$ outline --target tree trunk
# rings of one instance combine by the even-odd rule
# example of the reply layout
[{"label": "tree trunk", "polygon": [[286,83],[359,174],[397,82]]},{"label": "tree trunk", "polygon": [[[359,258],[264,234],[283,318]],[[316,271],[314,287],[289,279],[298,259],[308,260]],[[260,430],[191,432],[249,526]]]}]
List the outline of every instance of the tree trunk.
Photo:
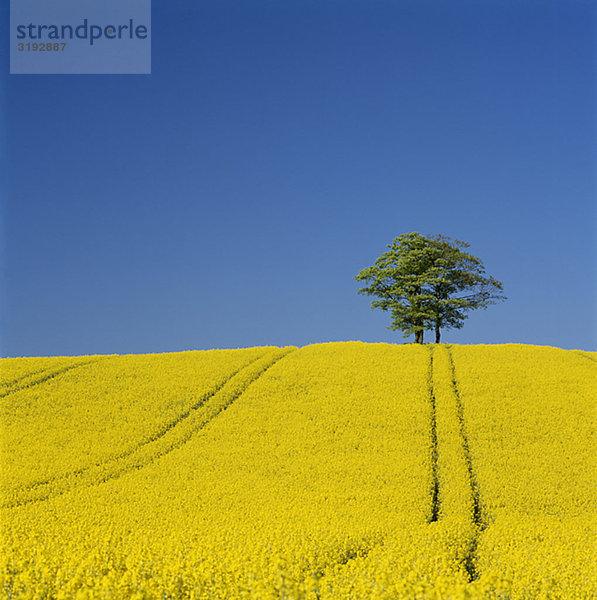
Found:
[{"label": "tree trunk", "polygon": [[423,344],[423,337],[424,331],[422,330],[415,332],[415,343]]},{"label": "tree trunk", "polygon": [[435,343],[438,344],[440,343],[440,327],[438,323],[436,321],[435,328]]}]

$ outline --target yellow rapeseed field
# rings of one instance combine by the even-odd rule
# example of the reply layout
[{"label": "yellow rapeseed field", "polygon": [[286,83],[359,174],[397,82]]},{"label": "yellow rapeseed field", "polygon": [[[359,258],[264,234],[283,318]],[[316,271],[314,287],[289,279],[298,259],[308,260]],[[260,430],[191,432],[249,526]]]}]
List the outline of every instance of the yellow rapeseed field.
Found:
[{"label": "yellow rapeseed field", "polygon": [[475,346],[370,344],[352,342],[281,348],[269,347],[146,355],[0,359],[0,408],[2,415],[0,497],[2,570],[0,580],[3,597],[18,599],[253,599],[257,600],[464,599],[592,599],[597,597],[596,546],[597,523],[595,430],[597,375],[597,354],[523,345]]}]

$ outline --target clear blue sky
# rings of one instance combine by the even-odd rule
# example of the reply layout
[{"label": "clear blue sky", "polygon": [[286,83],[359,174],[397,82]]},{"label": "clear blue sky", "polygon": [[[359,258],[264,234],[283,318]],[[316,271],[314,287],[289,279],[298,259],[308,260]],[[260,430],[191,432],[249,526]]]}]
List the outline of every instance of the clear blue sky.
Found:
[{"label": "clear blue sky", "polygon": [[[152,0],[152,76],[8,75],[8,47],[2,44],[3,183],[1,356],[152,352],[343,340],[404,342],[400,334],[387,330],[389,315],[372,311],[353,276],[385,250],[385,245],[402,232],[439,233],[468,241],[491,275],[502,281],[509,301],[471,315],[463,330],[444,333],[444,341],[459,343],[524,343],[596,349],[596,157],[596,4],[586,1],[389,2],[368,0],[200,1]],[[3,30],[7,39],[8,3],[2,3]]]}]

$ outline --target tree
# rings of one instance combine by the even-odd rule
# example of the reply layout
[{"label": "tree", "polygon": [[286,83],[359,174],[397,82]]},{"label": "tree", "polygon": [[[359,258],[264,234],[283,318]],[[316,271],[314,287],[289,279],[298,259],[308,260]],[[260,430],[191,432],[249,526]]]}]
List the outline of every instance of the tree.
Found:
[{"label": "tree", "polygon": [[416,343],[423,343],[424,330],[434,329],[436,343],[440,343],[441,329],[461,328],[470,310],[484,308],[506,298],[501,293],[504,285],[492,277],[487,277],[481,259],[465,252],[470,244],[441,235],[424,236],[417,232],[401,234],[376,261],[374,265],[360,271],[355,279],[366,282],[367,286],[358,290],[360,294],[376,297],[371,304],[372,309],[379,308],[384,311],[391,311],[392,321],[389,330],[402,330],[405,337],[414,333]]}]

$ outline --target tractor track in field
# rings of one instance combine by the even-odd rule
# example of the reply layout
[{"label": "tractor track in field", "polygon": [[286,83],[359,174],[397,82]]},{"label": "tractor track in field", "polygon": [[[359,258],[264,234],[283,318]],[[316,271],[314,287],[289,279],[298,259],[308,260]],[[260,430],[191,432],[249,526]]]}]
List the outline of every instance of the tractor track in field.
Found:
[{"label": "tractor track in field", "polygon": [[258,360],[264,358],[264,354],[249,361],[238,368],[215,384],[212,389],[202,395],[202,397],[185,411],[161,427],[132,446],[116,454],[94,463],[77,469],[41,480],[19,487],[16,491],[25,491],[47,485],[55,482],[84,474],[93,469],[127,457],[133,454],[145,446],[162,438],[173,428],[191,415],[193,411],[198,410],[228,382],[236,375],[249,366]]},{"label": "tractor track in field", "polygon": [[487,521],[483,511],[480,494],[480,490],[474,469],[464,415],[464,408],[456,374],[456,368],[451,348],[448,344],[446,348],[449,358],[451,378],[451,384],[456,404],[457,416],[459,424],[459,430],[468,476],[468,481],[471,491],[473,515],[473,521],[475,532],[472,539],[464,565],[470,582],[474,581],[479,578],[479,574],[475,565],[479,536],[486,527]]},{"label": "tractor track in field", "polygon": [[451,382],[457,407],[457,413],[460,429],[460,434],[464,451],[470,486],[472,491],[473,507],[473,516],[476,525],[482,526],[485,521],[482,512],[479,487],[474,469],[464,417],[464,409],[457,381],[455,366],[451,349],[447,347],[449,357],[452,380]]},{"label": "tractor track in field", "polygon": [[[107,473],[100,473],[90,480],[82,481],[76,479],[62,489],[52,490],[45,494],[11,502],[4,505],[0,508],[14,508],[35,502],[45,501],[63,495],[68,492],[77,489],[95,486],[120,477],[132,471],[141,469],[151,464],[160,458],[183,446],[186,442],[203,429],[235,401],[258,379],[271,367],[295,349],[291,348],[279,353],[273,352],[272,360],[268,362],[236,390],[203,421],[182,435],[170,445],[164,448],[157,448],[150,456],[138,461],[123,465],[119,468]],[[236,376],[241,374],[265,356],[261,356],[245,365],[239,369],[225,380],[219,387],[197,404],[195,409],[190,409],[184,413],[167,429],[159,434],[155,439],[138,446],[135,450],[126,454],[122,459],[134,458],[134,451],[143,451],[150,444],[158,441],[171,431],[175,430],[177,426],[225,388],[227,384],[232,384]],[[83,477],[96,467],[90,466],[79,474],[70,476],[70,478]],[[96,465],[99,467],[119,459],[113,458],[109,461]],[[35,487],[25,491],[34,491],[43,484],[38,483]],[[63,479],[67,482],[68,478]]]},{"label": "tractor track in field", "polygon": [[30,378],[36,375],[46,372],[53,368],[50,366],[45,367],[25,374],[6,382],[2,382],[1,386],[4,388],[10,388],[26,379]]},{"label": "tractor track in field", "polygon": [[[105,357],[100,357],[100,358],[69,365],[55,370],[48,373],[49,368],[44,369],[22,377],[12,382],[13,387],[12,388],[0,393],[0,399],[4,398],[19,391],[37,386],[77,368],[91,364],[105,359]],[[38,373],[45,373],[42,376],[28,383],[21,385],[18,383]]]},{"label": "tractor track in field", "polygon": [[433,382],[433,348],[429,348],[429,362],[427,379],[428,387],[428,394],[430,405],[431,421],[430,425],[431,431],[431,504],[431,512],[428,523],[436,522],[439,517],[440,502],[439,491],[438,462],[437,416],[436,400]]},{"label": "tractor track in field", "polygon": [[590,355],[581,351],[577,351],[577,354],[593,362],[597,363],[597,359]]}]

